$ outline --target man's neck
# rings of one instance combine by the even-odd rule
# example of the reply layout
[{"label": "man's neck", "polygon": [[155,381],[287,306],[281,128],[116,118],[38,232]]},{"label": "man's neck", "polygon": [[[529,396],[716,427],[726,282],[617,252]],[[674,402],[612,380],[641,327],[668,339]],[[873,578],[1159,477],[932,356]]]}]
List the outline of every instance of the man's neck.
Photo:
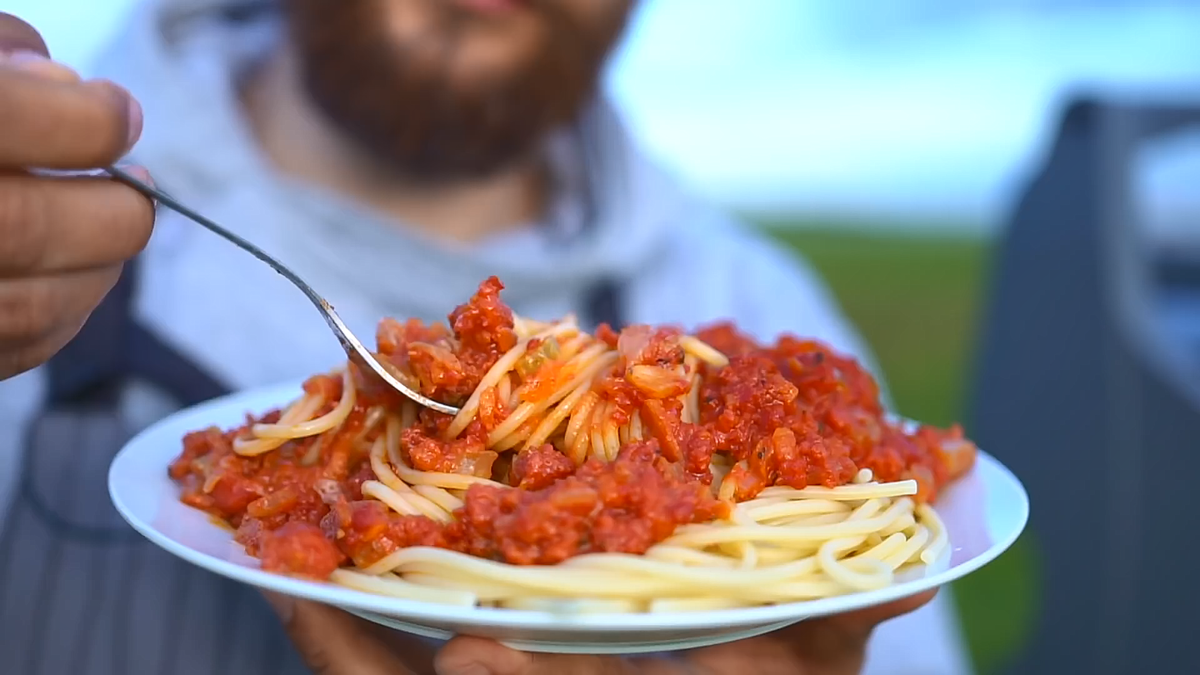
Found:
[{"label": "man's neck", "polygon": [[408,184],[378,170],[318,114],[302,91],[292,57],[281,54],[265,63],[247,81],[242,90],[243,109],[264,154],[283,174],[331,189],[429,235],[450,241],[470,242],[522,226],[533,221],[543,212],[547,182],[543,165],[532,161],[479,181],[444,187]]}]

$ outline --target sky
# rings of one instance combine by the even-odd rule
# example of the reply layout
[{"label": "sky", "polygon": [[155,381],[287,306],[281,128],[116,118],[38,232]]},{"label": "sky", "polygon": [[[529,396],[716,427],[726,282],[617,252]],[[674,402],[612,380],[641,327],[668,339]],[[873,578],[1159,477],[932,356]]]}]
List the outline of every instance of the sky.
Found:
[{"label": "sky", "polygon": [[[1060,108],[1072,92],[1090,90],[1169,100],[1200,97],[1200,7],[1197,3],[1144,0],[839,0],[647,0],[612,64],[607,85],[645,147],[684,180],[717,201],[748,211],[819,214],[859,219],[908,220],[988,227],[1002,217],[1015,189],[1039,158]],[[23,16],[41,29],[57,58],[84,69],[137,0],[0,0],[1,9]],[[1155,194],[1171,203],[1190,199],[1188,186],[1200,183],[1197,164],[1178,152],[1164,154],[1168,165],[1151,181]]]}]

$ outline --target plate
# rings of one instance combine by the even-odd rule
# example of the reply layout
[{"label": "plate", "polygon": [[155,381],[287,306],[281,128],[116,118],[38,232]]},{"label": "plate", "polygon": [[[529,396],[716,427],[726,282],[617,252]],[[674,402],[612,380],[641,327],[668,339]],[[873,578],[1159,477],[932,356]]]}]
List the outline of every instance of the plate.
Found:
[{"label": "plate", "polygon": [[179,488],[167,477],[167,465],[180,453],[182,436],[191,431],[213,425],[226,428],[243,423],[247,412],[257,413],[286,405],[298,395],[300,382],[232,394],[173,414],[133,437],[113,460],[108,477],[110,495],[119,513],[141,534],[170,553],[216,574],[267,590],[338,606],[361,617],[403,631],[440,640],[463,633],[492,638],[526,651],[569,653],[637,653],[692,648],[752,637],[805,619],[877,605],[946,584],[977,570],[1011,546],[1025,526],[1029,513],[1027,493],[1014,475],[992,457],[981,451],[974,470],[944,490],[936,507],[947,528],[950,544],[938,563],[905,571],[894,585],[882,589],[811,601],[742,609],[660,614],[580,614],[446,606],[374,595],[330,584],[296,579],[266,572],[234,541],[232,532],[214,522],[208,515],[178,502]]}]

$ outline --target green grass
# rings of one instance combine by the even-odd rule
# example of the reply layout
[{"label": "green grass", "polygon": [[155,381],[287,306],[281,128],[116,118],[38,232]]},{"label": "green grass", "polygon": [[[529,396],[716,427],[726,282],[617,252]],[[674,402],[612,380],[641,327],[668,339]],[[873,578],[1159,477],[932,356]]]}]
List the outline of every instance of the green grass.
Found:
[{"label": "green grass", "polygon": [[[988,253],[987,241],[976,238],[927,237],[854,229],[769,227],[769,231],[786,244],[802,253],[828,281],[843,307],[877,355],[899,412],[909,417],[943,426],[964,418],[978,318],[983,302],[983,285]],[[1036,592],[1033,556],[1024,539],[994,563],[955,584],[953,589],[962,617],[964,633],[978,672],[984,675],[997,671],[1007,656],[1022,646],[1034,619]]]}]

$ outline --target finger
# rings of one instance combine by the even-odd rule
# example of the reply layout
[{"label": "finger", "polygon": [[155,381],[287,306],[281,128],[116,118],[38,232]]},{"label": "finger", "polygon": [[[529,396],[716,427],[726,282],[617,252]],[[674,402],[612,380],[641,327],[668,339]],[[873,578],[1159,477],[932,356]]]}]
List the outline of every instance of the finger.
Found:
[{"label": "finger", "polygon": [[28,51],[35,52],[48,57],[49,51],[43,39],[35,28],[21,19],[11,14],[0,12],[0,51],[6,52],[21,51]]},{"label": "finger", "polygon": [[4,280],[0,281],[0,348],[11,349],[33,345],[59,332],[64,326],[79,327],[118,280],[122,266],[115,266],[60,275]]},{"label": "finger", "polygon": [[419,675],[434,675],[433,662],[437,651],[444,641],[422,637],[368,621],[360,621],[361,626],[393,654],[400,658],[409,670]]},{"label": "finger", "polygon": [[936,597],[938,590],[934,589],[925,592],[888,603],[832,617],[831,618],[851,629],[868,634],[878,625],[888,620],[913,612],[931,601]]},{"label": "finger", "polygon": [[83,325],[83,320],[76,325],[67,325],[52,335],[32,344],[16,348],[7,348],[0,345],[0,380],[16,376],[40,366],[48,361],[76,336]]},{"label": "finger", "polygon": [[806,650],[824,655],[849,654],[861,654],[876,627],[886,621],[914,611],[932,600],[938,592],[934,589],[926,592],[877,606],[799,623],[784,631],[802,636],[797,642]]},{"label": "finger", "polygon": [[0,380],[13,376],[43,364],[76,336],[94,309],[119,278],[121,266],[108,269],[94,270],[65,277],[0,281]]},{"label": "finger", "polygon": [[101,80],[78,84],[64,83],[10,66],[0,67],[0,130],[0,167],[11,168],[88,169],[112,164],[133,146],[141,130],[141,108],[126,91],[113,83]]},{"label": "finger", "polygon": [[681,663],[655,658],[627,658],[587,655],[542,654],[527,653],[511,649],[491,640],[476,637],[463,636],[452,639],[435,658],[436,675],[560,675],[566,673],[574,675],[683,675],[686,671]]},{"label": "finger", "polygon": [[852,612],[803,621],[776,632],[757,638],[693,650],[687,653],[687,659],[702,671],[712,673],[740,673],[747,670],[747,663],[753,663],[753,672],[770,675],[796,672],[802,663],[819,672],[858,672],[862,666],[867,644],[873,631],[879,624],[917,609],[930,601],[938,592],[934,590],[885,604]]},{"label": "finger", "polygon": [[37,342],[23,347],[15,348],[0,347],[0,380],[16,376],[45,364],[75,338],[86,321],[86,317],[76,324],[66,324],[55,333]]},{"label": "finger", "polygon": [[340,610],[327,606],[268,593],[267,597],[281,618],[290,638],[308,667],[317,675],[417,675],[405,663],[363,627],[363,622]]},{"label": "finger", "polygon": [[130,258],[143,249],[153,231],[154,204],[133,189],[108,179],[87,177],[49,177],[14,173],[0,176],[0,278],[30,275],[41,275],[107,266]]}]

